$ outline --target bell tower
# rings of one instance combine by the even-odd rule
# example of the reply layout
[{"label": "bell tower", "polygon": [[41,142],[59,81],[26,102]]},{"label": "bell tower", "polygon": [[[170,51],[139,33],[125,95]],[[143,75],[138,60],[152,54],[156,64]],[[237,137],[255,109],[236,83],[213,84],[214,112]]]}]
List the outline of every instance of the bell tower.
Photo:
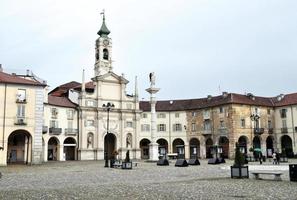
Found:
[{"label": "bell tower", "polygon": [[104,9],[102,13],[100,13],[103,17],[103,21],[100,29],[97,34],[99,35],[99,37],[96,41],[95,48],[95,65],[94,69],[95,73],[95,77],[98,76],[105,74],[111,71],[112,71],[112,61],[111,57],[112,53],[112,40],[108,36],[110,33],[105,23],[105,16]]}]

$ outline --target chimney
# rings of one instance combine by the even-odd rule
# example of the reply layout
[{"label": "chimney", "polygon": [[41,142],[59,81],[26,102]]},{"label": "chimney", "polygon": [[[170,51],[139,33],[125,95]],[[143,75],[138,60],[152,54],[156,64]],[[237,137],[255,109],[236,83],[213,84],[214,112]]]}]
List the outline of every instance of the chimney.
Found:
[{"label": "chimney", "polygon": [[0,72],[3,72],[2,64],[0,64]]},{"label": "chimney", "polygon": [[30,70],[27,69],[26,72],[26,76],[30,76]]},{"label": "chimney", "polygon": [[210,95],[207,96],[207,101],[210,101],[212,98],[212,96]]},{"label": "chimney", "polygon": [[225,99],[228,95],[228,92],[222,92],[223,99],[224,97]]}]

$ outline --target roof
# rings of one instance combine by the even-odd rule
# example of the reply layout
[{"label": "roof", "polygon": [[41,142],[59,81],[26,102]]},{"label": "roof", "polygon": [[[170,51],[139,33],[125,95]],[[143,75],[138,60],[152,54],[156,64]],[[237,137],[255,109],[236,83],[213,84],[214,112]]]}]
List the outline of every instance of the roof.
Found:
[{"label": "roof", "polygon": [[103,12],[103,22],[101,27],[97,34],[103,37],[105,37],[109,35],[110,33],[110,32],[107,27],[105,23],[105,15]]},{"label": "roof", "polygon": [[41,86],[45,87],[46,85],[46,84],[39,82],[35,80],[30,80],[20,77],[16,75],[8,74],[0,71],[0,83],[18,84],[25,85]]},{"label": "roof", "polygon": [[[284,95],[282,99],[279,102],[276,97],[264,97],[254,96],[250,94],[245,95],[233,93],[211,97],[195,99],[179,100],[167,100],[157,101],[156,106],[156,111],[180,111],[200,109],[218,106],[229,104],[238,104],[258,106],[272,107],[276,107],[292,105],[297,104],[297,93],[290,94]],[[140,109],[144,111],[150,111],[151,107],[149,101],[140,101]]]},{"label": "roof", "polygon": [[77,105],[73,103],[66,97],[61,97],[53,96],[49,95],[48,98],[48,104],[51,105],[65,107],[76,108],[77,106]]},{"label": "roof", "polygon": [[[290,93],[292,94],[280,95],[279,96],[272,99],[272,100],[274,103],[276,107],[287,106],[297,104],[297,93]],[[278,101],[278,97],[280,98]]]}]

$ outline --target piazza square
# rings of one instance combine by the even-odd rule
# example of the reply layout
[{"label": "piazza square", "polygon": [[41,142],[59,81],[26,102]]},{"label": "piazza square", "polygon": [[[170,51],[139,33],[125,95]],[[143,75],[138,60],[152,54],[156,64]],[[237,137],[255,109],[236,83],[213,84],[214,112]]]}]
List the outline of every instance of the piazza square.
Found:
[{"label": "piazza square", "polygon": [[[171,88],[177,88],[173,93],[179,93],[179,82],[186,80],[188,76],[182,76],[177,80],[172,81],[168,70],[168,77],[161,76],[156,68],[144,69],[141,75],[135,76],[132,80],[128,80],[130,71],[118,74],[117,67],[122,63],[115,63],[113,54],[118,49],[113,42],[113,37],[117,38],[109,27],[109,15],[103,10],[94,26],[98,27],[93,40],[93,66],[81,69],[78,79],[68,80],[59,80],[61,84],[51,87],[48,83],[60,76],[59,69],[45,80],[30,69],[22,69],[23,73],[13,72],[4,63],[0,65],[0,199],[190,199],[296,199],[297,189],[297,92],[294,88],[278,94],[279,88],[268,88],[274,95],[258,95],[252,92],[235,92],[218,89],[219,93],[202,96],[195,90],[208,85],[188,85],[193,95],[200,98],[170,98],[164,100],[160,98],[164,89],[164,80],[171,83]],[[223,73],[220,80],[210,78],[210,82],[219,82],[225,79]],[[261,88],[260,80],[255,89]],[[121,47],[123,51],[127,52],[126,47]],[[73,72],[70,68],[66,74]],[[290,86],[295,84],[293,79]],[[242,79],[246,78],[242,72]]]}]

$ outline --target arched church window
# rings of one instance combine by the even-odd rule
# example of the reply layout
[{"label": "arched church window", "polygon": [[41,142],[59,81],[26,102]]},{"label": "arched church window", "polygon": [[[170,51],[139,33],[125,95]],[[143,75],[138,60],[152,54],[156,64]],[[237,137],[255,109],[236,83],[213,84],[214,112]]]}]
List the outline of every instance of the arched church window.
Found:
[{"label": "arched church window", "polygon": [[96,60],[99,60],[99,53],[97,51],[96,56]]},{"label": "arched church window", "polygon": [[103,59],[108,60],[109,54],[107,49],[103,49]]}]

